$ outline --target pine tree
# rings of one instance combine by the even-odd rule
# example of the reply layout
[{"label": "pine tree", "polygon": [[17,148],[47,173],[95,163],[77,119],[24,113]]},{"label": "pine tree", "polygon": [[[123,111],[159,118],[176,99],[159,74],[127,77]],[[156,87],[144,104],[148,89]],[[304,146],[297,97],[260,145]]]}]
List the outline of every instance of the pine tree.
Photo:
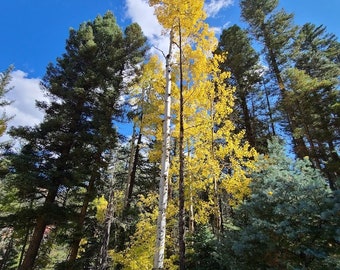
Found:
[{"label": "pine tree", "polygon": [[[289,14],[282,10],[276,11],[279,1],[277,0],[241,0],[240,4],[242,16],[249,25],[251,34],[260,42],[263,44],[266,60],[269,66],[271,74],[275,78],[277,86],[280,91],[279,100],[284,99],[287,93],[287,89],[285,85],[283,71],[289,62],[289,52],[296,34],[297,28],[293,23],[293,14]],[[289,104],[285,103],[281,108],[286,128],[292,139],[294,151],[299,158],[309,155],[308,149],[302,136],[294,136],[294,130],[299,126],[296,122],[295,108],[295,104]]]},{"label": "pine tree", "polygon": [[[228,83],[236,88],[235,93],[235,103],[233,117],[237,130],[245,130],[245,137],[252,147],[256,147],[257,150],[265,151],[265,138],[269,136],[266,133],[265,123],[261,119],[259,113],[262,110],[255,104],[260,103],[258,96],[259,92],[258,85],[262,81],[260,72],[259,55],[251,46],[250,39],[247,35],[246,31],[241,29],[238,25],[234,25],[226,29],[224,29],[220,37],[218,46],[216,53],[227,52],[227,57],[225,61],[221,63],[221,69],[231,73]],[[255,111],[258,115],[253,115]]]},{"label": "pine tree", "polygon": [[333,89],[333,84],[331,80],[313,78],[306,74],[305,71],[294,68],[286,70],[287,80],[287,86],[289,90],[283,102],[297,104],[296,109],[296,122],[300,126],[294,129],[294,136],[303,136],[309,149],[310,157],[314,167],[322,170],[327,177],[330,186],[333,190],[337,188],[336,181],[338,173],[339,157],[335,149],[337,142],[336,137],[337,129],[334,125],[338,117],[334,112],[334,106],[338,97],[337,90]]},{"label": "pine tree", "polygon": [[296,128],[294,132],[303,135],[309,147],[311,160],[316,168],[322,169],[329,180],[330,185],[332,189],[336,188],[336,180],[339,174],[339,156],[336,150],[338,143],[336,138],[339,131],[339,116],[336,112],[336,105],[339,101],[339,92],[337,88],[339,81],[340,67],[336,56],[340,51],[339,43],[334,35],[327,33],[324,26],[316,26],[308,22],[300,28],[298,35],[294,43],[294,50],[292,56],[294,63],[294,68],[290,69],[286,72],[287,79],[290,92],[287,96],[284,102],[298,104],[297,119],[300,128]]},{"label": "pine tree", "polygon": [[[2,219],[7,215],[11,214],[20,207],[16,201],[16,190],[12,188],[9,188],[5,177],[11,167],[11,163],[7,156],[10,152],[11,142],[2,142],[0,145],[0,200],[0,221],[0,233],[2,236],[0,240],[0,269],[14,269],[16,263],[15,258],[18,252],[16,248],[15,248],[19,243],[15,236],[13,227],[6,223],[7,222]],[[11,73],[15,67],[9,66],[6,70],[0,73],[0,108],[3,109],[13,102],[6,100],[6,94],[12,89],[8,86],[11,80]],[[7,128],[8,121],[12,118],[3,111],[0,120],[0,137],[3,136]]]},{"label": "pine tree", "polygon": [[[36,201],[37,206],[33,209],[30,222],[34,222],[34,230],[24,259],[20,269],[32,269],[47,225],[60,225],[64,222],[71,221],[69,214],[76,215],[75,225],[77,229],[81,231],[84,217],[82,213],[86,212],[88,202],[95,195],[96,183],[109,163],[104,154],[116,146],[117,137],[116,130],[112,123],[113,117],[119,113],[117,104],[123,84],[123,71],[129,63],[133,64],[139,53],[143,53],[141,39],[137,38],[135,43],[126,43],[127,39],[134,40],[126,33],[126,39],[118,26],[112,13],[108,12],[103,17],[99,16],[92,22],[83,23],[78,30],[71,29],[66,46],[66,52],[58,59],[56,65],[50,64],[42,83],[43,88],[51,100],[47,102],[37,102],[38,107],[45,112],[44,120],[40,125],[30,128],[24,127],[14,128],[11,132],[12,136],[23,139],[27,142],[20,153],[13,160],[15,176],[13,183],[18,189],[23,199],[31,198]],[[86,193],[82,212],[78,214],[78,209],[70,209],[61,204],[61,197],[64,190],[73,190],[76,194],[80,187],[85,187]],[[73,261],[81,238],[81,233],[73,236],[71,257]]]}]

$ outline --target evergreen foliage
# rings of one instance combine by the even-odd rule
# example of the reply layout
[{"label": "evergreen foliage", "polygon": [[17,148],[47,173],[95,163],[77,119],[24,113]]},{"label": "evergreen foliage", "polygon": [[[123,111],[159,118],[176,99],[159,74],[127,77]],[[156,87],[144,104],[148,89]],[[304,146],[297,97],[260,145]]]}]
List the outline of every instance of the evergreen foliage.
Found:
[{"label": "evergreen foliage", "polygon": [[203,227],[198,228],[196,232],[191,236],[193,237],[188,238],[188,252],[187,269],[208,270],[220,270],[224,269],[221,263],[221,256],[219,253],[219,244],[217,239],[209,227],[205,226],[201,226]]},{"label": "evergreen foliage", "polygon": [[220,64],[220,68],[231,73],[230,78],[226,81],[231,85],[236,87],[235,94],[235,101],[234,110],[232,114],[233,121],[238,131],[245,130],[245,139],[249,142],[251,146],[262,152],[266,150],[266,139],[269,135],[266,125],[270,125],[264,122],[263,113],[263,106],[264,100],[260,98],[259,84],[263,80],[260,73],[261,69],[259,62],[259,55],[251,45],[250,39],[247,35],[246,31],[241,29],[238,25],[234,25],[226,29],[224,29],[220,37],[218,47],[215,53],[227,53],[226,59]]},{"label": "evergreen foliage", "polygon": [[[10,88],[8,88],[11,78],[11,73],[15,67],[11,66],[3,72],[0,73],[0,108],[4,108],[3,107],[11,104],[11,102],[5,99],[5,95],[10,91]],[[0,115],[0,136],[2,136],[6,129],[8,120],[10,119],[5,113],[2,113],[1,117]]]},{"label": "evergreen foliage", "polygon": [[226,231],[224,241],[220,246],[225,258],[225,269],[337,269],[339,265],[339,240],[340,232],[338,227],[340,210],[339,205],[340,195],[338,191],[332,192],[319,172],[312,168],[309,159],[293,161],[286,157],[283,147],[275,140],[269,143],[269,155],[261,157],[257,163],[258,172],[254,173],[251,186],[252,194],[246,201],[235,210],[234,217],[234,223],[236,229]]},{"label": "evergreen foliage", "polygon": [[336,106],[339,102],[340,97],[338,88],[339,84],[340,66],[335,55],[339,53],[339,43],[334,35],[327,33],[325,27],[307,23],[300,28],[298,35],[294,43],[294,49],[292,57],[295,66],[286,71],[287,85],[289,92],[283,101],[284,104],[291,103],[297,104],[296,119],[298,127],[294,129],[294,136],[303,136],[309,149],[309,155],[315,167],[322,170],[327,178],[332,189],[336,189],[339,178],[340,159],[338,149],[339,142],[338,138],[339,130],[339,115],[336,110]]},{"label": "evergreen foliage", "polygon": [[[63,56],[57,59],[57,64],[48,66],[46,74],[42,82],[42,86],[49,98],[49,102],[38,102],[37,106],[46,113],[44,119],[40,125],[31,128],[25,127],[19,127],[11,130],[11,135],[24,140],[25,144],[21,152],[12,157],[13,173],[11,183],[18,191],[18,199],[23,201],[32,200],[31,208],[22,209],[15,214],[15,220],[20,221],[15,226],[21,226],[24,219],[26,226],[34,226],[34,231],[21,269],[31,269],[43,238],[45,229],[48,225],[73,227],[75,231],[70,234],[72,250],[76,256],[81,238],[88,204],[94,197],[96,193],[96,185],[100,180],[109,163],[109,152],[116,147],[117,139],[117,134],[112,122],[115,117],[119,115],[119,100],[123,87],[123,73],[127,65],[134,66],[141,58],[144,52],[143,48],[145,40],[142,36],[141,30],[135,25],[127,28],[125,37],[118,26],[112,13],[108,12],[103,17],[99,16],[93,21],[81,24],[78,30],[71,29]],[[83,202],[82,206],[75,200],[71,203],[66,202],[63,196],[66,191],[73,193]]]}]

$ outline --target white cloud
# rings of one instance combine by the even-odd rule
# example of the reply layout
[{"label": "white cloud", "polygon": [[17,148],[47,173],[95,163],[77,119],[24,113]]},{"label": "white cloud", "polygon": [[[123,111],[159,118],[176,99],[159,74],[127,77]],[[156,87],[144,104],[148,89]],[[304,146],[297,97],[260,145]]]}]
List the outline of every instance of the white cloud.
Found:
[{"label": "white cloud", "polygon": [[169,44],[169,40],[167,36],[162,33],[163,28],[159,23],[154,13],[154,8],[149,6],[148,2],[145,0],[126,0],[127,16],[133,20],[131,21],[138,23],[141,27],[145,36],[147,37],[152,46],[156,47],[158,49],[152,48],[150,52],[159,54],[159,50],[163,51],[166,55],[168,50]]},{"label": "white cloud", "polygon": [[204,7],[208,17],[213,17],[218,14],[221,9],[225,8],[234,4],[234,0],[212,0],[204,5],[206,6]]},{"label": "white cloud", "polygon": [[145,35],[150,38],[158,37],[161,33],[162,29],[161,25],[159,24],[155,15],[154,14],[154,8],[149,6],[146,0],[126,0],[127,14],[133,21],[138,23],[141,27],[142,28]]},{"label": "white cloud", "polygon": [[226,29],[229,28],[229,27],[231,23],[230,21],[226,22],[222,27],[222,29]]},{"label": "white cloud", "polygon": [[218,27],[211,27],[211,29],[215,34],[217,36],[221,34],[222,33],[222,29],[224,28]]},{"label": "white cloud", "polygon": [[223,30],[228,28],[230,25],[230,21],[229,21],[226,23],[221,27],[211,27],[211,28],[214,32],[216,36],[220,36],[221,35]]},{"label": "white cloud", "polygon": [[[40,87],[40,79],[36,78],[27,78],[28,74],[20,70],[16,70],[11,73],[12,78],[9,86],[11,89],[5,96],[6,100],[13,101],[13,103],[6,107],[2,109],[8,117],[14,117],[8,122],[8,127],[15,126],[13,127],[22,126],[33,126],[41,122],[43,118],[43,113],[35,107],[35,100],[48,100],[44,96],[42,91]],[[1,139],[2,142],[9,139],[9,135],[4,135]]]}]

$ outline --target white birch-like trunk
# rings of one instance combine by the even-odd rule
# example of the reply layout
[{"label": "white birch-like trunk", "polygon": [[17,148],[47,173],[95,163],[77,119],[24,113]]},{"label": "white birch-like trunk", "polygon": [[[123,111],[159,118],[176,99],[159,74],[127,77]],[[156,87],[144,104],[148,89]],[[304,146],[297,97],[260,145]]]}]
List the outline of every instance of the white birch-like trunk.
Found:
[{"label": "white birch-like trunk", "polygon": [[164,259],[165,244],[166,232],[166,212],[168,200],[168,178],[170,163],[170,140],[171,108],[171,69],[172,47],[172,41],[173,39],[171,31],[170,36],[169,54],[166,57],[166,69],[165,74],[166,78],[165,97],[165,106],[163,128],[163,142],[162,147],[161,170],[159,190],[159,211],[157,223],[157,231],[153,270],[163,269]]}]

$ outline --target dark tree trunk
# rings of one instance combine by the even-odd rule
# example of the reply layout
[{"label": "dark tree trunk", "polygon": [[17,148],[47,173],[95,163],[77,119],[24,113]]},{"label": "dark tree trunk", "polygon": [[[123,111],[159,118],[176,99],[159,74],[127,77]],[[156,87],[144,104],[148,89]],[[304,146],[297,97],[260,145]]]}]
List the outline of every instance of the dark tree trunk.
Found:
[{"label": "dark tree trunk", "polygon": [[[31,230],[32,229],[28,226],[26,231],[23,243],[20,254],[18,268],[19,270],[21,265],[25,254],[26,246],[28,242],[29,237]],[[33,200],[31,200],[30,205],[30,209],[32,209],[33,205]]]},{"label": "dark tree trunk", "polygon": [[93,198],[94,185],[95,183],[96,177],[97,176],[93,175],[90,180],[86,195],[85,195],[82,207],[79,216],[78,222],[76,226],[75,234],[75,238],[72,243],[68,261],[72,264],[76,259],[78,254],[79,246],[80,242],[82,238],[83,227],[88,207],[88,206],[90,202]]},{"label": "dark tree trunk", "polygon": [[[22,263],[19,267],[18,270],[29,270],[33,269],[36,257],[37,257],[39,248],[44,235],[45,230],[47,225],[48,225],[48,221],[47,217],[43,214],[44,215],[41,215],[37,218],[32,237],[24,259]],[[58,190],[59,186],[56,186],[48,192],[44,205],[44,208],[48,209],[51,204],[53,204],[57,195]]]},{"label": "dark tree trunk", "polygon": [[142,135],[141,130],[138,135],[137,144],[134,153],[133,163],[130,175],[129,176],[128,184],[127,189],[126,204],[125,209],[127,209],[130,207],[133,191],[135,183],[136,177],[137,166],[139,161],[139,154],[140,146],[142,138]]},{"label": "dark tree trunk", "polygon": [[267,89],[265,82],[263,80],[263,84],[265,92],[266,100],[268,109],[268,113],[269,115],[271,128],[272,132],[271,132],[273,136],[276,136],[275,126],[274,125],[273,114],[270,103],[268,90]]},{"label": "dark tree trunk", "polygon": [[255,139],[253,130],[249,111],[246,98],[246,95],[242,94],[241,99],[241,107],[243,112],[245,124],[245,129],[247,141],[248,141],[251,147],[255,147]]},{"label": "dark tree trunk", "polygon": [[[302,136],[295,138],[293,135],[294,130],[297,128],[296,123],[294,123],[295,114],[293,106],[289,105],[290,104],[285,104],[283,108],[287,118],[289,132],[292,134],[292,139],[296,155],[300,158],[307,156],[309,152],[304,141]],[[281,93],[281,97],[284,101],[286,96],[287,91],[284,84],[277,60],[276,55],[272,48],[270,38],[268,37],[266,25],[263,23],[262,30],[264,35],[264,39],[265,45],[268,51],[268,56],[271,68],[277,81]]]}]

